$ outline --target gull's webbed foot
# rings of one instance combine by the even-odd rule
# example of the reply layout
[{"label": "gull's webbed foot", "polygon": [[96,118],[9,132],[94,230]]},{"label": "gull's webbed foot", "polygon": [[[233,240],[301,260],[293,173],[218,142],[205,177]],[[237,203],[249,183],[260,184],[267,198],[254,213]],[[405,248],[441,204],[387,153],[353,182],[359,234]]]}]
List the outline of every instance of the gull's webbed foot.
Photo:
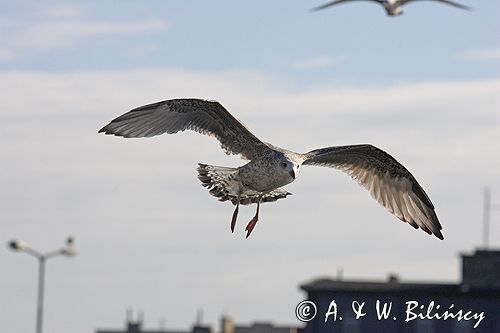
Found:
[{"label": "gull's webbed foot", "polygon": [[258,222],[260,205],[260,200],[262,199],[262,195],[260,195],[257,202],[257,207],[255,216],[252,219],[248,224],[245,230],[247,231],[247,233],[246,237],[247,239],[255,227],[256,223]]},{"label": "gull's webbed foot", "polygon": [[252,218],[252,219],[248,224],[245,230],[247,231],[246,239],[247,238],[248,238],[253,230],[255,226],[258,221],[258,213],[257,215]]}]

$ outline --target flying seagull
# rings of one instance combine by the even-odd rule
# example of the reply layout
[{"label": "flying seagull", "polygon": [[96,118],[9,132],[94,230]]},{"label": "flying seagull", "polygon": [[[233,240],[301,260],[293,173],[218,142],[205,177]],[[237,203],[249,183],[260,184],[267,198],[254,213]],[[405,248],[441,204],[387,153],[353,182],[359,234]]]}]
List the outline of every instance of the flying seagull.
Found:
[{"label": "flying seagull", "polygon": [[247,237],[251,234],[259,218],[260,204],[285,198],[291,194],[282,187],[294,181],[298,176],[303,165],[324,166],[340,169],[348,174],[361,185],[367,189],[376,200],[399,219],[408,223],[416,229],[420,228],[428,234],[433,234],[442,240],[441,226],[430,199],[411,173],[391,156],[377,147],[367,144],[329,147],[317,149],[304,153],[296,153],[261,141],[233,116],[219,102],[197,99],[171,99],[136,108],[118,117],[102,128],[99,133],[111,134],[127,138],[150,137],[165,133],[172,134],[185,130],[189,130],[215,137],[227,154],[239,154],[242,159],[249,160],[247,164],[236,168],[199,164],[197,170],[199,179],[204,187],[208,188],[210,193],[221,201],[229,201],[236,206],[231,219],[231,232],[234,230],[240,205],[257,204],[256,213],[246,227]]},{"label": "flying seagull", "polygon": [[[421,0],[368,0],[373,1],[378,3],[382,5],[386,11],[388,16],[398,16],[403,13],[402,6],[410,2],[423,1]],[[313,10],[319,10],[324,9],[331,6],[350,1],[360,1],[358,0],[336,0],[327,3],[323,5],[313,8]],[[432,0],[453,6],[459,8],[468,10],[472,10],[472,8],[463,5],[449,0]]]}]

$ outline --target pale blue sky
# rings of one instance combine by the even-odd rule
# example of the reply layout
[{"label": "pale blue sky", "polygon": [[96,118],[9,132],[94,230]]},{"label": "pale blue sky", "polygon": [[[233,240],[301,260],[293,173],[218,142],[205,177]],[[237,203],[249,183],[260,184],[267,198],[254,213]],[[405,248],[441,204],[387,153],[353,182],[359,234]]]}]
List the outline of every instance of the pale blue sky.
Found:
[{"label": "pale blue sky", "polygon": [[386,17],[382,8],[375,4],[362,2],[342,5],[318,12],[309,12],[310,7],[318,5],[321,1],[292,0],[288,1],[249,2],[221,1],[149,1],[145,2],[115,1],[94,2],[76,1],[66,3],[58,1],[42,2],[6,3],[2,5],[2,51],[12,54],[12,58],[0,62],[0,70],[19,69],[23,70],[66,71],[169,67],[199,70],[253,69],[283,77],[300,86],[327,82],[350,83],[372,83],[403,82],[417,80],[441,80],[495,77],[499,70],[498,61],[480,59],[489,57],[497,58],[500,46],[498,21],[499,3],[494,1],[466,1],[475,10],[470,12],[428,1],[406,5],[404,16],[394,18]]},{"label": "pale blue sky", "polygon": [[[41,249],[53,249],[72,233],[82,254],[73,260],[55,259],[48,264],[45,332],[90,333],[93,329],[121,326],[127,306],[146,311],[146,326],[154,328],[164,318],[168,327],[188,328],[200,307],[204,309],[206,323],[216,326],[220,314],[227,313],[239,323],[263,320],[295,324],[294,307],[304,297],[297,285],[317,276],[333,276],[341,266],[347,279],[385,279],[388,273],[399,273],[404,280],[458,281],[458,251],[470,251],[481,243],[482,189],[487,184],[500,202],[500,2],[491,0],[461,1],[476,10],[470,12],[427,1],[407,5],[401,17],[389,18],[379,5],[363,2],[342,5],[316,13],[309,10],[323,2],[311,0],[250,1],[182,1],[2,1],[0,15],[0,172],[0,243],[19,237]],[[371,143],[383,148],[407,166],[434,201],[446,240],[441,242],[398,221],[371,199],[367,192],[338,171],[321,168],[304,168],[299,179],[287,188],[294,196],[262,207],[260,223],[249,240],[244,240],[244,225],[253,215],[255,207],[243,207],[235,234],[228,232],[233,206],[215,201],[196,179],[196,162],[234,166],[245,162],[223,154],[215,140],[191,133],[140,140],[128,140],[96,134],[97,130],[113,118],[137,106],[176,97],[196,97],[219,100],[261,139],[299,152],[330,145]],[[6,331],[28,332],[34,328],[36,267],[31,257],[0,250],[0,321]],[[500,222],[492,225],[492,243],[499,247]],[[492,214],[493,221],[499,221],[499,213]]]}]

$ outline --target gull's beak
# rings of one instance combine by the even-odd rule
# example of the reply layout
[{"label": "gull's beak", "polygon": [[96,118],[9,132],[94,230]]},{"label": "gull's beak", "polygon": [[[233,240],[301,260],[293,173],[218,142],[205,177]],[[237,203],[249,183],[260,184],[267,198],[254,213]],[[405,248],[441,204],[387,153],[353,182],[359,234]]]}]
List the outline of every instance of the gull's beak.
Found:
[{"label": "gull's beak", "polygon": [[293,170],[289,172],[293,179],[297,178],[296,177],[295,171]]}]

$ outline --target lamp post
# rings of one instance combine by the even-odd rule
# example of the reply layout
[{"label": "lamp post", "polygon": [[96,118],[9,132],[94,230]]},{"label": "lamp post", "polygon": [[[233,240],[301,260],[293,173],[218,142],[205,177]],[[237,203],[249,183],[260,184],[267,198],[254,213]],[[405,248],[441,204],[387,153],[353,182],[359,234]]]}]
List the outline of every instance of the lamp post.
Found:
[{"label": "lamp post", "polygon": [[44,288],[45,270],[45,262],[49,259],[60,255],[68,257],[76,256],[77,252],[74,246],[74,241],[73,237],[68,237],[66,240],[66,246],[58,250],[42,253],[30,247],[26,244],[17,240],[11,240],[8,244],[9,248],[15,251],[24,252],[36,258],[39,262],[38,285],[37,309],[36,322],[36,333],[42,333],[43,307]]}]

